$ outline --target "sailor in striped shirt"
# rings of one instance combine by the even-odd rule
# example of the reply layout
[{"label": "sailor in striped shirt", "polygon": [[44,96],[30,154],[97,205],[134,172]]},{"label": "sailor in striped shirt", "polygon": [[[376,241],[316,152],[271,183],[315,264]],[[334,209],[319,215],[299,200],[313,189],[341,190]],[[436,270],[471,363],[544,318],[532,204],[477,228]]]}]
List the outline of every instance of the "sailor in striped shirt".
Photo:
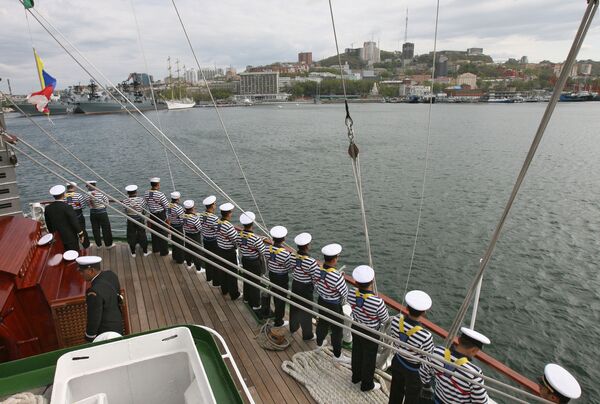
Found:
[{"label": "sailor in striped shirt", "polygon": [[[292,257],[294,264],[292,275],[292,299],[308,309],[312,310],[312,306],[294,299],[293,295],[298,295],[312,301],[314,292],[314,285],[313,283],[315,275],[319,270],[319,266],[316,260],[308,255],[312,236],[308,233],[301,233],[295,237],[294,241],[298,247],[297,251]],[[303,340],[311,340],[315,338],[312,327],[312,315],[294,306],[290,306],[290,332],[294,334],[301,326]]]},{"label": "sailor in striped shirt", "polygon": [[[379,330],[380,326],[389,320],[389,313],[382,299],[373,293],[372,288],[374,277],[374,270],[366,265],[360,265],[354,269],[352,275],[358,286],[348,294],[348,303],[352,308],[352,316],[353,320],[374,330]],[[373,381],[376,365],[378,344],[355,334],[353,338],[351,363],[353,384],[360,383],[361,392],[381,389],[381,385]],[[378,339],[379,337],[352,324],[352,329],[357,330]]]},{"label": "sailor in striped shirt", "polygon": [[[182,204],[186,211],[182,216],[182,226],[186,241],[185,246],[197,254],[201,253],[200,247],[201,243],[201,231],[202,227],[200,218],[195,209],[195,204],[193,200],[187,200]],[[196,271],[200,271],[202,262],[200,258],[187,252],[185,252],[185,259],[189,270],[195,265]]]},{"label": "sailor in striped shirt", "polygon": [[543,376],[540,379],[540,396],[545,399],[560,404],[565,404],[569,402],[573,399],[578,399],[581,395],[581,387],[573,375],[561,366],[553,363],[545,365]]},{"label": "sailor in striped shirt", "polygon": [[81,228],[83,232],[83,240],[82,244],[83,248],[88,248],[90,245],[89,237],[86,230],[85,217],[83,213],[84,208],[88,207],[89,203],[89,196],[81,193],[77,192],[75,188],[77,184],[74,182],[70,182],[66,184],[65,202],[71,206],[75,212],[79,223]]},{"label": "sailor in striped shirt", "polygon": [[98,247],[102,247],[102,241],[104,241],[104,245],[109,249],[113,247],[113,240],[111,228],[106,206],[110,203],[108,197],[96,189],[96,180],[86,181],[86,186],[88,190],[90,211],[90,220],[95,243]]},{"label": "sailor in striped shirt", "polygon": [[[219,264],[232,271],[237,273],[237,247],[240,243],[240,238],[237,231],[230,221],[234,207],[233,203],[225,203],[219,206],[221,213],[221,218],[218,222],[217,239],[219,257],[220,256],[228,261],[233,265],[227,265],[223,263],[219,262]],[[241,296],[238,287],[237,278],[229,273],[217,269],[216,275],[220,282],[222,294],[225,295],[229,293],[232,300],[236,300]]]},{"label": "sailor in striped shirt", "polygon": [[[479,352],[484,344],[489,344],[490,340],[482,334],[466,327],[462,327],[458,343],[447,349],[443,346],[435,347],[433,354],[440,358],[428,358],[429,363],[432,363],[465,377],[469,380],[482,384],[484,379],[463,370],[468,369],[478,374],[482,374],[482,370],[471,362],[473,357]],[[427,364],[422,364],[420,372],[422,382],[426,385],[431,384],[431,379],[435,376],[435,402],[442,404],[453,404],[470,403],[485,404],[489,401],[487,392],[484,387],[464,381],[449,374],[435,369]]]},{"label": "sailor in striped shirt", "polygon": [[[270,234],[273,240],[273,245],[269,245],[265,252],[266,263],[270,281],[275,284],[287,290],[289,287],[289,273],[293,268],[293,263],[291,253],[283,247],[284,240],[287,234],[287,229],[283,226],[275,226],[270,230]],[[290,323],[283,320],[285,313],[285,301],[273,297],[275,310],[274,327],[284,327]],[[274,289],[274,293],[283,296],[287,295],[285,293]],[[270,297],[266,305],[265,311],[270,311]]]},{"label": "sailor in striped shirt", "polygon": [[[137,185],[128,185],[125,189],[129,197],[122,201],[128,207],[124,210],[127,216],[137,221],[144,223],[144,212],[148,210],[144,198],[137,196]],[[136,257],[136,246],[138,243],[141,247],[145,256],[149,255],[147,247],[148,243],[145,229],[140,225],[130,220],[127,220],[127,239],[132,257]]]},{"label": "sailor in striped shirt", "polygon": [[[342,301],[346,299],[348,295],[348,290],[343,275],[336,268],[339,256],[342,250],[342,246],[334,243],[325,246],[321,250],[324,256],[324,264],[314,276],[315,285],[318,296],[318,305],[342,315]],[[330,328],[331,328],[331,342],[335,359],[341,362],[349,362],[349,358],[342,355],[342,339],[343,335],[342,328],[338,325],[341,320],[327,313],[322,312],[316,327],[316,342],[319,347],[323,347],[325,339]]]},{"label": "sailor in striped shirt", "polygon": [[[432,334],[422,326],[420,320],[425,317],[426,313],[432,306],[432,300],[428,294],[419,290],[412,290],[405,295],[405,300],[408,312],[407,316],[400,314],[392,319],[390,331],[391,336],[416,348],[432,353],[434,348]],[[389,404],[402,403],[404,399],[405,404],[418,404],[420,400],[420,394],[423,387],[418,373],[422,364],[411,356],[415,355],[427,360],[426,356],[405,349],[398,344],[394,344],[403,351],[395,354],[391,366],[392,379],[390,390]]]},{"label": "sailor in striped shirt", "polygon": [[[160,191],[160,178],[156,177],[150,178],[151,189],[145,192],[144,197],[150,213],[150,217],[153,221],[157,222],[163,226],[166,226],[166,210],[168,207],[168,201],[164,193]],[[165,256],[169,254],[168,246],[168,242],[164,239],[152,233],[151,235],[152,243],[152,253],[160,253],[161,256]],[[167,236],[167,231],[157,227],[155,229],[160,235]]]},{"label": "sailor in striped shirt", "polygon": [[[170,226],[174,232],[180,235],[183,235],[183,220],[184,208],[178,203],[181,196],[180,192],[175,191],[170,194],[171,198],[171,202],[168,204],[167,213],[167,219]],[[172,235],[172,258],[176,263],[181,264],[185,261],[185,257],[184,251],[177,245],[183,243],[182,239]],[[198,266],[197,270],[200,270]]]},{"label": "sailor in striped shirt", "polygon": [[[205,211],[200,214],[202,226],[202,235],[203,245],[205,249],[215,254],[218,254],[218,248],[216,235],[218,224],[218,218],[215,214],[216,206],[216,197],[212,195],[207,197],[203,200],[203,204],[205,207]],[[205,262],[204,265],[206,270],[205,274],[207,282],[212,282],[212,286],[216,287],[220,287],[220,283],[216,275],[216,270],[211,263]],[[211,257],[206,254],[204,255],[214,261],[214,257]]]},{"label": "sailor in striped shirt", "polygon": [[[243,212],[240,216],[240,223],[245,227],[240,232],[240,244],[241,262],[243,268],[258,276],[262,275],[264,264],[265,245],[263,239],[253,232],[253,225],[256,215],[252,212]],[[252,309],[256,311],[261,309],[260,302],[260,290],[252,285],[259,282],[248,275],[244,274],[244,278],[248,281],[243,283],[243,291],[244,301],[248,303]]]}]

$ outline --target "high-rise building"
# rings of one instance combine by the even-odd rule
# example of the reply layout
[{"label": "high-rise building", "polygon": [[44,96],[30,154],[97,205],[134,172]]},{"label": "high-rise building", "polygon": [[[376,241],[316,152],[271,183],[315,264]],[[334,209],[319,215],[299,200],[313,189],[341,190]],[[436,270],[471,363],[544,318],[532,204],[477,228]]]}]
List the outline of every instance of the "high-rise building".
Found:
[{"label": "high-rise building", "polygon": [[467,55],[470,56],[482,55],[483,53],[483,48],[468,48],[467,51]]},{"label": "high-rise building", "polygon": [[245,72],[240,74],[241,81],[240,84],[240,96],[255,100],[274,100],[278,99],[279,89],[279,72]]},{"label": "high-rise building", "polygon": [[364,42],[364,44],[360,56],[361,60],[366,61],[370,64],[376,63],[380,63],[380,51],[377,46],[376,42],[370,41]]},{"label": "high-rise building", "polygon": [[579,74],[584,76],[588,76],[591,75],[592,69],[592,64],[590,63],[581,63],[579,66]]},{"label": "high-rise building", "polygon": [[448,75],[448,57],[442,54],[443,55],[439,55],[435,65],[435,77],[444,77]]},{"label": "high-rise building", "polygon": [[146,73],[130,73],[128,80],[130,79],[135,82],[138,82],[140,85],[145,86],[149,86],[152,81],[153,83],[153,76]]},{"label": "high-rise building", "polygon": [[528,58],[527,56],[522,56],[520,60],[520,64],[523,64],[524,65],[529,63]]},{"label": "high-rise building", "polygon": [[405,60],[412,60],[414,57],[414,43],[406,42],[402,45],[402,59]]},{"label": "high-rise building", "polygon": [[302,52],[298,53],[298,63],[300,64],[304,64],[310,66],[312,65],[312,52]]},{"label": "high-rise building", "polygon": [[191,69],[186,69],[184,72],[184,80],[186,83],[193,84],[197,84],[198,80],[198,77],[197,72],[195,68],[189,68]]},{"label": "high-rise building", "polygon": [[198,80],[199,81],[203,81],[204,79],[208,80],[212,80],[219,76],[223,76],[223,69],[214,67],[215,68],[202,68],[197,72]]}]

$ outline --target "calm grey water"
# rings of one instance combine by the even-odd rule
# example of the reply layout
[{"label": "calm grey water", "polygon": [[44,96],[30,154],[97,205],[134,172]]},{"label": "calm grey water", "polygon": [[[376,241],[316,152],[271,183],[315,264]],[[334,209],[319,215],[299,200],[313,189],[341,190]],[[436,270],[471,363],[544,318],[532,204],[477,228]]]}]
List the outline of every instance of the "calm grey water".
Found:
[{"label": "calm grey water", "polygon": [[[431,126],[430,151],[422,219],[413,268],[408,278],[424,168],[428,118],[426,105],[372,104],[351,106],[361,156],[365,197],[379,290],[401,301],[406,285],[429,292],[435,303],[429,317],[444,327],[449,327],[497,222],[546,104],[496,105],[434,105]],[[600,103],[559,104],[505,228],[484,279],[477,329],[490,337],[493,343],[487,351],[530,378],[538,376],[547,362],[558,362],[576,374],[585,392],[581,402],[600,402],[600,368],[596,345],[600,340],[600,276],[596,262],[599,243]],[[267,225],[286,225],[292,237],[302,231],[312,232],[314,253],[327,243],[340,242],[344,248],[342,263],[349,267],[367,262],[359,210],[354,187],[341,105],[293,105],[227,108],[221,110]],[[151,175],[163,177],[163,190],[171,192],[163,147],[128,116],[54,117],[54,128],[44,117],[35,119],[119,188],[133,182],[143,187]],[[166,133],[241,206],[255,210],[213,108],[174,112],[162,111],[158,114]],[[22,157],[18,174],[24,203],[48,198],[47,189],[58,181]],[[8,119],[8,127],[86,176],[90,174],[69,159],[26,119]],[[185,198],[199,200],[214,191],[171,156],[176,185]]]}]

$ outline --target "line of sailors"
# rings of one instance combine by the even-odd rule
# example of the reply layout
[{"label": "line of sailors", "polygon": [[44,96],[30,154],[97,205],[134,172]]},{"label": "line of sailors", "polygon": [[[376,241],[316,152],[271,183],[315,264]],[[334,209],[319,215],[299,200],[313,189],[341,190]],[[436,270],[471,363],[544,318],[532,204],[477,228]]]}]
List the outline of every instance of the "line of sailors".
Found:
[{"label": "line of sailors", "polygon": [[[151,178],[151,187],[142,198],[137,196],[137,185],[126,186],[128,197],[124,202],[129,216],[142,222],[144,211],[149,211],[152,218],[170,224],[172,229],[201,244],[205,248],[237,266],[237,248],[240,249],[242,267],[256,275],[261,275],[265,267],[271,282],[285,289],[289,289],[289,275],[292,274],[292,292],[309,300],[317,293],[319,305],[342,315],[345,301],[351,306],[353,320],[374,330],[379,330],[391,319],[383,300],[373,292],[374,270],[368,266],[360,265],[351,273],[357,285],[349,292],[343,275],[337,268],[342,246],[335,243],[322,247],[323,265],[319,266],[316,260],[309,255],[312,238],[308,232],[295,236],[296,252],[290,252],[283,246],[288,232],[284,226],[275,226],[269,231],[274,243],[266,245],[264,239],[253,232],[255,216],[252,212],[243,212],[238,219],[244,228],[238,232],[231,222],[234,205],[228,202],[219,206],[220,218],[216,215],[216,196],[209,196],[203,200],[204,212],[196,213],[194,200],[187,200],[179,204],[180,196],[178,192],[171,193],[171,203],[160,190],[160,178]],[[434,347],[432,335],[421,322],[433,303],[428,294],[417,289],[406,293],[407,315],[400,314],[392,318],[389,332],[392,337],[418,349],[434,354],[433,359],[397,345],[401,352],[394,354],[391,368],[392,378],[389,403],[419,403],[422,395],[430,395],[434,384],[434,399],[436,403],[487,403],[489,399],[481,378],[482,370],[471,361],[489,340],[484,334],[462,326],[458,342],[448,349],[442,346]],[[291,306],[289,323],[284,321],[285,301],[274,297],[274,327],[289,326],[292,333],[301,329],[303,340],[316,340],[318,348],[324,348],[329,331],[335,362],[351,363],[353,383],[360,384],[361,391],[372,391],[381,387],[374,381],[378,344],[354,334],[351,359],[342,354],[342,329],[337,318],[319,310],[320,317],[313,334],[311,314]],[[556,364],[548,364],[540,381],[540,393],[542,397],[555,402],[564,403],[581,396],[581,389],[577,381],[567,370]],[[234,276],[206,263],[206,279],[212,286],[221,288],[221,293],[236,301],[241,295]],[[259,289],[244,281],[243,292],[244,300],[255,310],[267,315],[270,310],[270,297],[261,300]],[[127,237],[133,254],[135,254],[135,244],[139,242],[146,253],[144,229],[128,220]],[[186,261],[189,269],[195,267],[199,272],[201,263],[199,259],[173,245],[173,259],[180,264]],[[152,241],[153,251],[165,255],[169,254],[167,241],[153,235]],[[430,363],[451,370],[472,383],[437,370]],[[192,245],[187,246],[200,254],[199,249]],[[244,275],[247,280],[255,282],[249,275]],[[415,355],[420,356],[424,363],[417,361]],[[377,334],[367,334],[378,340]],[[166,230],[156,230],[166,235]]]}]

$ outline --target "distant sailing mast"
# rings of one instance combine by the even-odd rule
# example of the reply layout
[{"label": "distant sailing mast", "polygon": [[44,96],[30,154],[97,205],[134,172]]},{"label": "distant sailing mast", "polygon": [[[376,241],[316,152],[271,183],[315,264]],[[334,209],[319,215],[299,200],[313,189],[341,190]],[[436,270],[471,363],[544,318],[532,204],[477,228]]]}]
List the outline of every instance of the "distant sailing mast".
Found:
[{"label": "distant sailing mast", "polygon": [[177,58],[176,63],[177,81],[179,88],[179,98],[175,100],[174,93],[174,89],[172,73],[171,60],[169,55],[168,60],[169,81],[171,86],[171,100],[166,100],[167,108],[171,110],[194,108],[195,104],[192,100],[186,99],[182,99],[181,94],[180,74],[179,61]]}]

